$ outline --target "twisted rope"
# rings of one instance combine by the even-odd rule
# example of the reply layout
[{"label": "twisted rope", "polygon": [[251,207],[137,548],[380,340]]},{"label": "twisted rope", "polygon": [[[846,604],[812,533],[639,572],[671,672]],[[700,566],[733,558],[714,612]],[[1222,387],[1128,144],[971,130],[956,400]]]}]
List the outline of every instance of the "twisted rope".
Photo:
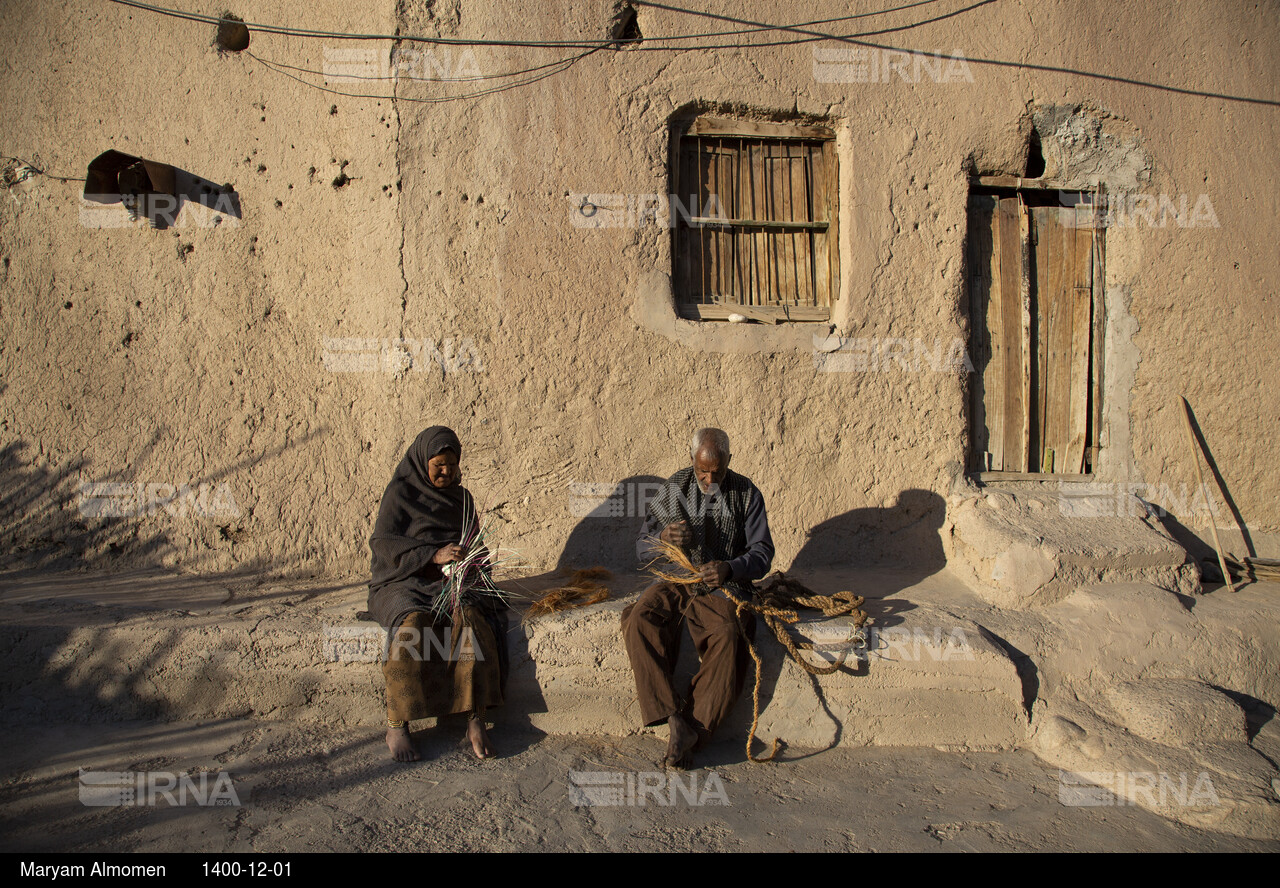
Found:
[{"label": "twisted rope", "polygon": [[797,665],[813,676],[832,674],[844,666],[850,648],[841,650],[835,662],[827,667],[818,667],[809,662],[800,651],[813,651],[813,642],[805,640],[796,643],[786,627],[799,621],[797,607],[818,610],[828,617],[853,616],[856,629],[862,629],[869,617],[860,609],[865,599],[848,591],[842,591],[830,596],[817,595],[799,583],[778,572],[771,576],[767,585],[760,590],[760,602],[742,600],[725,587],[720,590],[734,605],[738,626],[755,666],[752,721],[746,741],[746,755],[754,764],[773,761],[785,741],[775,737],[770,752],[762,757],[755,756],[752,750],[758,730],[760,709],[759,700],[762,670],[762,662],[753,642],[746,634],[742,618],[743,612],[749,611],[762,618]]},{"label": "twisted rope", "polygon": [[[844,590],[830,596],[818,595],[797,581],[775,571],[759,591],[760,600],[756,602],[740,599],[728,587],[719,589],[735,607],[735,617],[739,632],[747,647],[755,666],[755,679],[753,689],[753,716],[746,743],[746,757],[755,764],[772,761],[785,742],[775,737],[771,751],[765,757],[755,757],[752,748],[758,729],[762,662],[753,642],[746,632],[742,617],[743,611],[750,611],[763,619],[797,665],[813,676],[832,674],[844,666],[851,646],[869,617],[861,608],[865,598]],[[798,607],[819,610],[827,617],[850,616],[854,618],[855,630],[850,646],[841,650],[835,662],[827,667],[817,667],[803,657],[801,651],[813,651],[813,643],[808,641],[795,642],[786,627],[799,621]],[[709,591],[701,579],[700,571],[682,548],[659,538],[650,539],[656,557],[645,567],[659,580],[688,588],[693,595],[682,611],[683,618],[696,597]],[[670,568],[656,565],[664,559],[670,563]]]}]

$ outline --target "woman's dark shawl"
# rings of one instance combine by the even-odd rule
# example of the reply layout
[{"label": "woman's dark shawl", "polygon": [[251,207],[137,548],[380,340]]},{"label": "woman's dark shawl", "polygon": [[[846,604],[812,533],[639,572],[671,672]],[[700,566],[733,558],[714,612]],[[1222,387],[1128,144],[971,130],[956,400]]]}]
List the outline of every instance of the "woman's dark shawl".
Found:
[{"label": "woman's dark shawl", "polygon": [[457,436],[446,427],[436,426],[427,429],[418,436],[402,459],[384,493],[370,543],[372,553],[369,610],[372,617],[389,629],[399,624],[409,612],[424,609],[441,589],[443,574],[432,559],[440,548],[450,543],[458,543],[462,537],[464,513],[475,514],[469,493],[458,484],[441,490],[430,483],[427,471],[428,460],[446,450],[452,450],[461,458],[461,446]]},{"label": "woman's dark shawl", "polygon": [[[445,450],[452,450],[461,459],[461,444],[450,429],[438,425],[422,431],[402,459],[385,491],[370,542],[372,556],[369,607],[370,616],[391,632],[412,612],[426,610],[443,588],[443,572],[431,559],[444,545],[461,542],[464,517],[477,515],[469,491],[458,485],[440,489],[429,483],[427,461]],[[507,649],[508,616],[504,603],[487,595],[479,604],[498,642],[499,676],[504,693],[509,670],[509,653]]]}]

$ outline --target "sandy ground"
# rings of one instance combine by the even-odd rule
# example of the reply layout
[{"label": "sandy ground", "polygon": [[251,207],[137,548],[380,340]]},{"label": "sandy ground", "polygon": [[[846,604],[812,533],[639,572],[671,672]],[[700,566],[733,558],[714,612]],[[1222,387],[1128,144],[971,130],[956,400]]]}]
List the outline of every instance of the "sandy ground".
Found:
[{"label": "sandy ground", "polygon": [[[151,852],[464,851],[1280,851],[1280,842],[1260,842],[1194,829],[1132,806],[1075,807],[1059,801],[1059,774],[1028,752],[960,753],[898,748],[839,749],[816,753],[788,749],[781,764],[757,765],[745,761],[738,738],[726,738],[704,751],[701,768],[679,775],[683,795],[653,766],[662,744],[655,736],[619,738],[518,735],[495,733],[502,757],[480,763],[460,745],[460,725],[417,734],[424,761],[398,766],[389,760],[380,734],[368,729],[321,731],[287,722],[230,721],[29,727],[12,730],[0,756],[3,777],[0,849],[8,852],[107,851]],[[238,806],[172,805],[158,796],[155,805],[87,806],[82,803],[81,771],[211,772],[228,773]],[[615,780],[614,805],[580,803],[610,800],[590,780]],[[656,788],[645,795],[631,788],[638,780]]]}]

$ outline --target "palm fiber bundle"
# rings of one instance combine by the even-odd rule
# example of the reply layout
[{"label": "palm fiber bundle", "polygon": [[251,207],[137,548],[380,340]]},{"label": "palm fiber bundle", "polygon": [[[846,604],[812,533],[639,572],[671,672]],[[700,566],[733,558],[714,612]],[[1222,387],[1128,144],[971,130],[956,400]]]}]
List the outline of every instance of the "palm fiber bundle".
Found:
[{"label": "palm fiber bundle", "polygon": [[612,572],[602,567],[593,567],[574,571],[566,585],[548,590],[532,603],[524,618],[525,622],[538,616],[575,608],[583,607],[602,602],[610,596],[610,589],[604,584],[613,578]]},{"label": "palm fiber bundle", "polygon": [[[656,557],[646,565],[651,575],[664,582],[687,586],[698,585],[702,583],[698,569],[691,561],[687,553],[679,546],[655,537],[649,539],[653,551],[658,553]],[[653,567],[664,559],[669,565]]]},{"label": "palm fiber bundle", "polygon": [[443,565],[444,581],[441,593],[434,598],[429,610],[437,619],[445,619],[459,610],[463,604],[487,600],[509,604],[510,594],[499,588],[493,578],[494,568],[514,561],[516,553],[511,550],[498,548],[489,549],[488,539],[491,535],[491,526],[485,514],[469,500],[464,501],[463,528],[458,544],[467,552],[460,560]]}]

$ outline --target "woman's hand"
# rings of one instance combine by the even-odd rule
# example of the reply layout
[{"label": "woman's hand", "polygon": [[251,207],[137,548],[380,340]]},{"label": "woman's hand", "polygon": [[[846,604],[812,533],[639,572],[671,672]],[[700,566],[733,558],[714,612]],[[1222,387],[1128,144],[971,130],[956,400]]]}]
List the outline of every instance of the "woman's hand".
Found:
[{"label": "woman's hand", "polygon": [[433,563],[439,565],[443,565],[460,560],[466,556],[468,550],[457,544],[448,544],[438,549],[432,559]]}]

